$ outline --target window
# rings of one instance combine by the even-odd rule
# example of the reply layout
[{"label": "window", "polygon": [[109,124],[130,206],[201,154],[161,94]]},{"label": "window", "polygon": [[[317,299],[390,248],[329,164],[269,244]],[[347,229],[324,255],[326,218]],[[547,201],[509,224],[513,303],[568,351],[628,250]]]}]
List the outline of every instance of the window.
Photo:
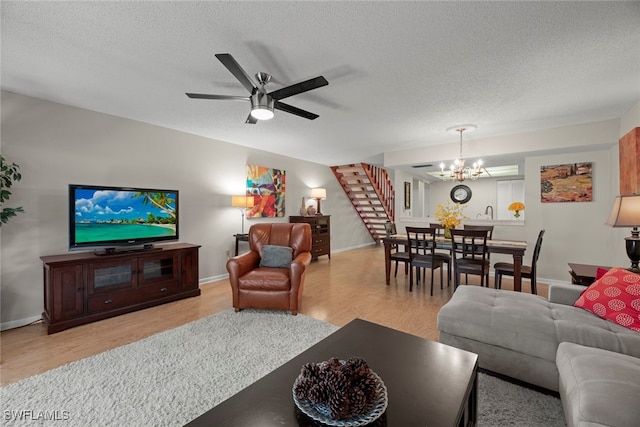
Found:
[{"label": "window", "polygon": [[[497,197],[496,198],[496,219],[501,220],[514,220],[513,212],[508,210],[509,205],[514,202],[520,202],[525,203],[524,196],[524,179],[519,179],[517,180],[501,180],[496,182]],[[524,219],[525,212],[522,210],[520,219]]]}]

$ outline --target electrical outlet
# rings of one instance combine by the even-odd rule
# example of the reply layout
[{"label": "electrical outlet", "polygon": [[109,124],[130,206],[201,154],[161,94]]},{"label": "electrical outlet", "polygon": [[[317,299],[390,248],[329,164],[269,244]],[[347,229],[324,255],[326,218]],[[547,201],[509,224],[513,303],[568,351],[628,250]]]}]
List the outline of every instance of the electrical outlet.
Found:
[{"label": "electrical outlet", "polygon": [[230,250],[228,249],[226,249],[225,252],[226,257],[229,258],[230,258],[231,254],[230,256]]}]

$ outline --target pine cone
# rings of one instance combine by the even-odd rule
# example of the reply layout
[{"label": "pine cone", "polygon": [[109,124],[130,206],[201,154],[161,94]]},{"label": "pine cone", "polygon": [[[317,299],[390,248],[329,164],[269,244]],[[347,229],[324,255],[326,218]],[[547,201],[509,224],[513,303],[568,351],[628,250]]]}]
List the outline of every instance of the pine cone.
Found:
[{"label": "pine cone", "polygon": [[345,393],[331,393],[329,397],[329,408],[331,412],[331,417],[338,420],[348,418],[349,414],[349,406],[347,398]]},{"label": "pine cone", "polygon": [[302,400],[308,400],[309,391],[312,386],[312,382],[307,379],[303,379],[299,381],[294,385],[294,392],[297,399]]},{"label": "pine cone", "polygon": [[376,396],[377,384],[378,384],[376,379],[370,371],[365,377],[363,377],[359,385],[363,392],[365,396],[367,402],[370,402],[374,400]]},{"label": "pine cone", "polygon": [[308,389],[307,394],[307,398],[313,403],[320,405],[326,405],[329,400],[329,393],[324,383],[315,383]]},{"label": "pine cone", "polygon": [[356,357],[354,357],[348,359],[345,364],[349,366],[354,370],[359,369],[357,368],[363,367],[368,368],[367,362],[364,359]]},{"label": "pine cone", "polygon": [[350,405],[349,411],[350,415],[354,417],[363,415],[367,406],[367,400],[363,391],[359,387],[355,387],[350,390],[348,394],[348,398]]},{"label": "pine cone", "polygon": [[324,381],[330,393],[339,394],[343,394],[350,388],[351,384],[351,380],[340,370],[334,370],[326,373]]},{"label": "pine cone", "polygon": [[303,366],[301,370],[301,374],[304,378],[308,378],[317,379],[320,377],[320,367],[318,364],[312,363],[308,363]]},{"label": "pine cone", "polygon": [[340,369],[343,365],[338,358],[334,357],[332,357],[327,361],[322,364],[323,365],[323,369],[326,373],[327,372],[334,370]]}]

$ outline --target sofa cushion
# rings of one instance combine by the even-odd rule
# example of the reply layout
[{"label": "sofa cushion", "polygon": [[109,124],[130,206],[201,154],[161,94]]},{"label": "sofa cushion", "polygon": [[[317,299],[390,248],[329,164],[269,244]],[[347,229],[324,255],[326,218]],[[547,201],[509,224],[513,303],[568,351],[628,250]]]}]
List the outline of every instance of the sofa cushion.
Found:
[{"label": "sofa cushion", "polygon": [[291,289],[291,285],[289,273],[289,269],[264,267],[259,267],[238,278],[238,288],[245,291],[288,291]]},{"label": "sofa cushion", "polygon": [[589,311],[602,318],[636,331],[640,333],[640,275],[618,268],[612,268],[605,274],[582,292],[574,306]]},{"label": "sofa cushion", "polygon": [[637,426],[640,419],[640,407],[637,400],[640,395],[640,359],[609,351],[563,342],[559,346],[556,358],[559,374],[559,388],[566,419],[569,427],[580,426],[609,426],[626,427]]},{"label": "sofa cushion", "polygon": [[260,261],[260,267],[287,268],[289,267],[292,261],[292,257],[293,251],[291,247],[272,245],[262,245],[262,257]]},{"label": "sofa cushion", "polygon": [[438,315],[438,329],[448,334],[480,342],[554,362],[559,343],[565,341],[601,348],[640,357],[640,334],[619,325],[602,319],[584,310],[567,305],[551,303],[541,296],[505,290],[500,290],[470,286],[459,286],[450,301],[442,307]]}]

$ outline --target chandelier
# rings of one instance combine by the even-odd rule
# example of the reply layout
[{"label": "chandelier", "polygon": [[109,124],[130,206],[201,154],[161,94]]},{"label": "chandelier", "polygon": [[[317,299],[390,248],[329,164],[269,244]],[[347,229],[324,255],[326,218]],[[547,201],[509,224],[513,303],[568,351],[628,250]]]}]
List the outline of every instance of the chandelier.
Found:
[{"label": "chandelier", "polygon": [[440,176],[444,181],[449,180],[462,182],[466,179],[476,180],[482,172],[482,160],[478,159],[471,167],[465,165],[465,161],[462,155],[462,133],[465,131],[472,131],[476,129],[476,125],[460,125],[447,129],[447,133],[455,131],[459,133],[460,137],[460,153],[459,158],[455,159],[451,165],[449,171],[445,173],[445,163],[440,164]]}]

